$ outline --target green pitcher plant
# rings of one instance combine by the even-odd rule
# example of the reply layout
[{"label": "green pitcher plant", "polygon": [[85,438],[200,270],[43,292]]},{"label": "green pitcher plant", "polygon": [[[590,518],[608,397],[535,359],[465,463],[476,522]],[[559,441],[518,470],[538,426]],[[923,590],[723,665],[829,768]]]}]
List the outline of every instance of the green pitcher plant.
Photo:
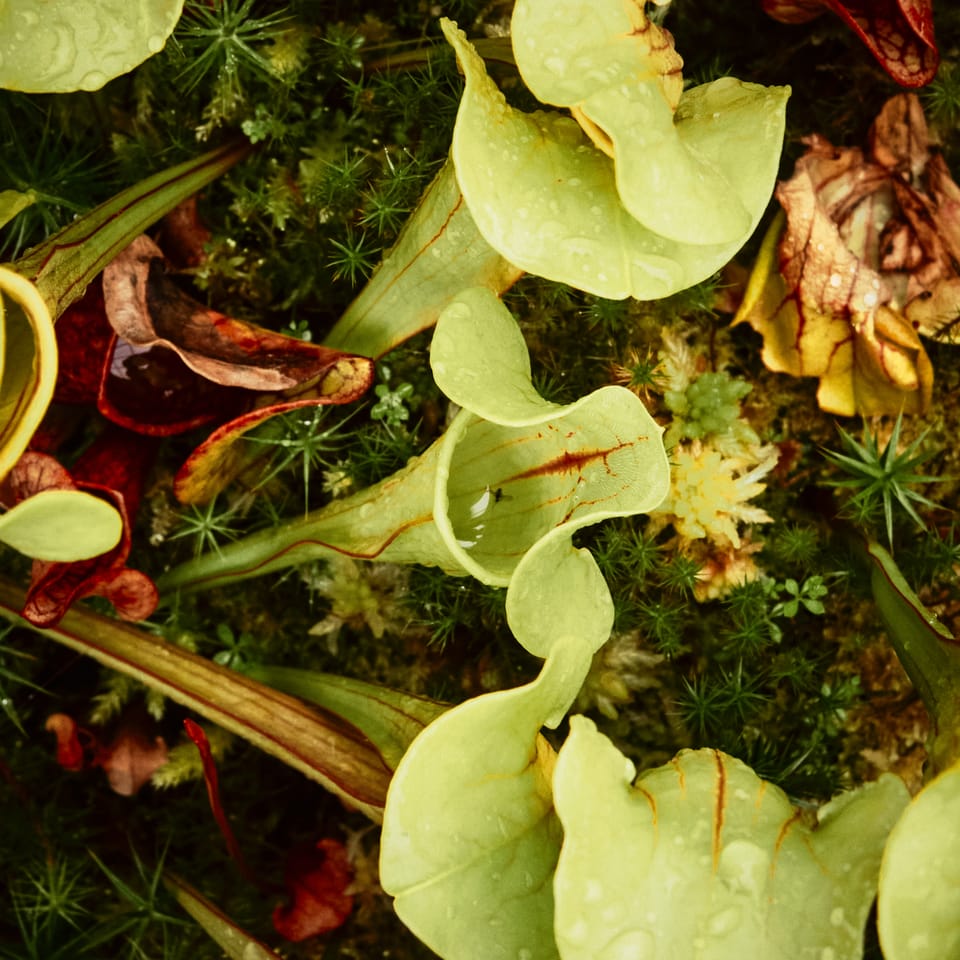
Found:
[{"label": "green pitcher plant", "polygon": [[[57,346],[50,312],[36,287],[28,280],[8,268],[0,267],[0,483],[7,476],[28,445],[52,398],[57,370]],[[118,511],[104,500],[79,490],[49,490],[22,500],[0,514],[0,541],[33,558],[44,560],[83,560],[110,550],[119,542],[122,532],[122,521]]]},{"label": "green pitcher plant", "polygon": [[469,574],[490,585],[512,587],[523,569],[531,573],[543,567],[536,557],[551,558],[573,551],[569,540],[578,528],[608,518],[651,510],[667,491],[669,470],[659,428],[638,398],[623,387],[604,387],[566,406],[545,401],[532,386],[528,351],[516,321],[489,288],[477,287],[463,291],[441,312],[429,355],[436,381],[445,394],[462,408],[441,438],[399,472],[364,491],[175,567],[161,578],[157,586],[168,598],[174,591],[206,589],[331,555],[331,550],[362,559],[433,565],[455,575]]},{"label": "green pitcher plant", "polygon": [[[960,907],[955,864],[960,847],[953,828],[960,813],[960,765],[957,748],[960,655],[951,634],[922,605],[882,546],[867,544],[876,604],[893,643],[935,720],[929,752],[934,777],[912,802],[903,781],[891,774],[835,798],[813,814],[794,807],[781,789],[763,780],[740,761],[713,749],[683,750],[667,764],[641,773],[587,718],[571,717],[569,737],[556,753],[540,733],[570,706],[598,642],[589,624],[526,618],[508,596],[508,621],[523,646],[547,658],[539,679],[521,688],[483,695],[442,714],[413,741],[396,770],[388,790],[381,853],[381,880],[406,924],[445,960],[470,960],[496,956],[541,960],[666,960],[673,957],[860,960],[865,926],[875,896],[878,902],[878,931],[886,960],[955,958],[960,947]],[[605,625],[598,609],[593,624]]]},{"label": "green pitcher plant", "polygon": [[837,798],[807,819],[778,787],[764,781],[740,761],[712,749],[682,751],[672,761],[637,778],[634,766],[586,717],[571,717],[570,734],[557,753],[540,733],[541,726],[556,726],[571,704],[610,623],[597,601],[576,605],[592,592],[567,570],[563,591],[535,617],[508,596],[508,622],[523,646],[547,659],[539,678],[523,687],[479,696],[441,715],[414,740],[393,775],[387,795],[381,849],[381,882],[407,926],[444,960],[516,957],[526,960],[664,960],[675,957],[755,960],[817,958],[856,960],[862,956],[863,931],[876,888],[885,839],[910,798],[903,782],[892,775]]},{"label": "green pitcher plant", "polygon": [[447,162],[423,196],[397,242],[370,281],[325,338],[326,345],[375,358],[434,322],[449,299],[465,286],[484,285],[501,294],[525,271],[609,299],[657,299],[694,285],[727,264],[756,228],[772,193],[781,152],[789,87],[766,87],[728,77],[684,90],[680,59],[669,33],[647,19],[643,2],[614,0],[520,0],[514,7],[511,26],[513,58],[527,87],[544,103],[569,110],[526,113],[511,107],[487,72],[482,57],[451,20],[441,19],[444,35],[455,51],[466,80]]},{"label": "green pitcher plant", "polygon": [[485,69],[484,62],[453,22],[441,20],[442,31],[455,50],[467,81],[450,149],[460,188],[480,232],[495,250],[524,270],[609,299],[664,297],[704,280],[729,261],[756,228],[772,192],[779,161],[789,89],[746,83],[728,77],[683,91],[682,62],[669,35],[646,17],[643,2],[519,0],[514,8],[511,30],[514,56],[524,82],[541,101],[571,110],[572,115],[542,111],[528,114],[511,107]]}]

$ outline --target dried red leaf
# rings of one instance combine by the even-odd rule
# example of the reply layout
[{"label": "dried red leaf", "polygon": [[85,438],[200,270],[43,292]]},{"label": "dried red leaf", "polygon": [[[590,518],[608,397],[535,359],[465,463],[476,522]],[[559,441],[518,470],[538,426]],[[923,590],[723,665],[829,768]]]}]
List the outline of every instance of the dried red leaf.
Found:
[{"label": "dried red leaf", "polygon": [[49,716],[45,724],[45,729],[55,734],[57,741],[57,750],[56,755],[57,763],[63,768],[69,771],[78,772],[86,767],[85,751],[80,741],[78,725],[74,719],[66,714],[57,713]]},{"label": "dried red leaf", "polygon": [[93,764],[103,769],[114,792],[122,796],[133,796],[149,781],[154,771],[166,763],[169,749],[161,736],[152,736],[144,729],[145,725],[139,717],[128,715],[118,729],[114,738],[108,746],[98,751]]},{"label": "dried red leaf", "polygon": [[100,388],[101,374],[109,352],[113,334],[106,317],[101,283],[98,277],[87,288],[83,296],[69,307],[57,321],[55,330],[60,358],[54,400],[62,403],[95,404]]},{"label": "dried red leaf", "polygon": [[236,415],[252,402],[251,392],[217,384],[189,369],[174,350],[161,345],[138,346],[113,334],[107,362],[104,366],[97,403],[100,413],[112,422],[143,435],[158,437],[176,435],[201,426],[217,423]]},{"label": "dried red leaf", "polygon": [[773,18],[785,23],[803,23],[829,9],[839,16],[853,30],[892,79],[906,88],[918,88],[930,82],[937,72],[939,58],[934,35],[932,0],[762,0],[763,9]]},{"label": "dried red leaf", "polygon": [[213,311],[184,294],[167,273],[162,252],[150,239],[141,236],[103,272],[104,308],[115,333],[103,371],[98,400],[99,410],[114,422],[148,435],[167,435],[202,425],[221,424],[211,437],[197,449],[177,475],[175,491],[183,503],[199,503],[211,499],[246,467],[254,453],[237,443],[250,429],[272,416],[300,406],[350,403],[364,394],[373,380],[373,361],[285,336]]},{"label": "dried red leaf", "polygon": [[161,346],[135,346],[119,338],[108,322],[101,279],[97,278],[88,288],[82,299],[69,307],[55,326],[61,361],[54,400],[62,403],[95,404],[108,420],[135,432],[151,436],[175,435],[205,424],[217,423],[234,416],[252,401],[248,392],[218,385],[189,369],[172,349]]},{"label": "dried red leaf", "polygon": [[276,931],[287,940],[297,942],[331,931],[342,925],[352,911],[353,897],[347,892],[354,877],[345,846],[334,839],[323,838],[313,847],[297,848],[289,855],[285,871],[285,883],[291,904],[287,906],[278,905],[273,912],[272,919]]}]

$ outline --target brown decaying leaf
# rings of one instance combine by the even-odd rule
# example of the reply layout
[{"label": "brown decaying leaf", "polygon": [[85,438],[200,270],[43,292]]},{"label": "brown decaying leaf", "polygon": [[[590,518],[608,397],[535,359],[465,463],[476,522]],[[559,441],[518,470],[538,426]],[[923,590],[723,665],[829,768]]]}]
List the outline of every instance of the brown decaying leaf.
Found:
[{"label": "brown decaying leaf", "polygon": [[[140,237],[103,272],[104,307],[115,336],[103,370],[98,400],[99,409],[113,421],[145,434],[163,435],[207,423],[222,424],[195,451],[177,474],[174,491],[182,503],[200,503],[210,500],[244,469],[253,453],[237,442],[253,427],[273,416],[301,406],[352,403],[369,389],[374,373],[372,360],[285,336],[213,311],[185,295],[166,272],[162,251],[148,238]],[[170,422],[171,407],[182,412]]]},{"label": "brown decaying leaf", "polygon": [[168,258],[181,268],[193,268],[203,263],[207,260],[206,246],[211,239],[212,233],[200,219],[197,208],[197,195],[194,194],[165,215],[159,225],[158,241]]},{"label": "brown decaying leaf", "polygon": [[821,378],[818,398],[823,409],[839,414],[916,412],[925,409],[930,399],[934,374],[919,334],[953,340],[960,307],[960,192],[939,154],[933,151],[917,96],[902,93],[888,101],[872,127],[868,152],[855,148],[836,148],[816,134],[804,139],[809,150],[797,163],[793,178],[778,185],[776,195],[786,215],[786,228],[776,247],[778,226],[769,233],[735,322],[748,321],[764,338],[764,361],[771,370]]},{"label": "brown decaying leaf", "polygon": [[93,732],[82,727],[70,716],[60,713],[49,715],[45,725],[46,730],[54,733],[57,739],[57,762],[65,769],[75,773],[95,766],[103,769],[114,792],[122,796],[133,796],[148,782],[154,771],[166,762],[168,753],[167,745],[162,737],[152,735],[148,728],[150,721],[141,709],[128,710],[121,720],[111,741],[106,744]]},{"label": "brown decaying leaf", "polygon": [[762,0],[762,7],[768,15],[784,23],[797,24],[804,23],[829,10],[838,15],[862,41],[892,79],[906,88],[918,88],[930,82],[937,72],[939,57],[934,35],[932,0]]},{"label": "brown decaying leaf", "polygon": [[323,375],[339,355],[337,351],[276,333],[255,325],[231,318],[205,307],[182,291],[165,270],[163,253],[147,236],[140,236],[103,271],[103,289],[107,316],[112,327],[122,339],[138,347],[162,345],[174,350],[187,366],[204,377],[222,385],[250,390],[278,392],[305,386],[307,382]]}]

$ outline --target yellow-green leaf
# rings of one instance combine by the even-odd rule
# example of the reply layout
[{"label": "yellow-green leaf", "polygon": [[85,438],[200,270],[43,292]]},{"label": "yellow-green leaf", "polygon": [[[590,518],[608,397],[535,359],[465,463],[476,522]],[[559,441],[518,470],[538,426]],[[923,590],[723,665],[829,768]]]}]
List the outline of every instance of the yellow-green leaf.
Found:
[{"label": "yellow-green leaf", "polygon": [[134,3],[123,0],[6,0],[0,6],[0,87],[34,93],[59,93],[77,90],[97,90],[110,80],[129,71],[162,49],[180,17],[184,0],[150,0]]},{"label": "yellow-green leaf", "polygon": [[0,541],[33,558],[48,561],[70,562],[88,559],[111,550],[119,542],[123,529],[123,521],[118,511],[103,499],[81,490],[44,490],[25,499],[0,516]]},{"label": "yellow-green leaf", "polygon": [[52,319],[45,303],[32,283],[11,270],[0,266],[0,479],[8,473],[25,449],[45,413],[53,394],[57,372],[57,348]]},{"label": "yellow-green leaf", "polygon": [[655,960],[684,957],[717,960],[764,960],[809,957],[821,960],[858,960],[862,955],[863,930],[875,892],[885,838],[909,799],[904,784],[890,774],[821,808],[812,826],[776,786],[762,780],[742,762],[714,750],[684,750],[669,763],[644,773],[634,782],[634,767],[586,717],[573,717],[570,735],[558,755],[553,784],[555,805],[565,833],[555,879],[556,935],[562,960],[633,957]]},{"label": "yellow-green leaf", "polygon": [[[755,228],[772,192],[781,145],[788,88],[766,88],[726,78],[686,94],[674,118],[653,80],[648,91],[658,105],[660,135],[647,123],[649,141],[632,143],[641,133],[615,131],[631,159],[622,171],[569,117],[545,112],[527,114],[510,107],[461,31],[447,20],[440,22],[462,65],[466,80],[451,150],[460,186],[476,225],[491,246],[523,270],[611,299],[664,297],[703,280],[729,261]],[[700,187],[704,166],[714,171],[705,196]]]}]

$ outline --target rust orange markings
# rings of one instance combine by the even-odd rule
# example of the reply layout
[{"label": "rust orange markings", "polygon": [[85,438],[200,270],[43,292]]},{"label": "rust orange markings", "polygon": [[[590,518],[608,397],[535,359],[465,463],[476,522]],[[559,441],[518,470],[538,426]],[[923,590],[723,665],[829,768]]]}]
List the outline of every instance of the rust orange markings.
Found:
[{"label": "rust orange markings", "polygon": [[724,821],[726,798],[726,775],[723,757],[719,751],[713,751],[717,772],[715,795],[715,804],[713,826],[712,848],[713,858],[713,869],[715,873],[718,868],[722,842],[721,838]]},{"label": "rust orange markings", "polygon": [[564,452],[548,461],[505,479],[504,483],[536,477],[576,471],[582,472],[583,467],[596,460],[601,460],[606,464],[608,458],[613,454],[640,441],[648,438],[640,436],[636,441],[622,442],[611,448],[592,450],[576,453]]}]

